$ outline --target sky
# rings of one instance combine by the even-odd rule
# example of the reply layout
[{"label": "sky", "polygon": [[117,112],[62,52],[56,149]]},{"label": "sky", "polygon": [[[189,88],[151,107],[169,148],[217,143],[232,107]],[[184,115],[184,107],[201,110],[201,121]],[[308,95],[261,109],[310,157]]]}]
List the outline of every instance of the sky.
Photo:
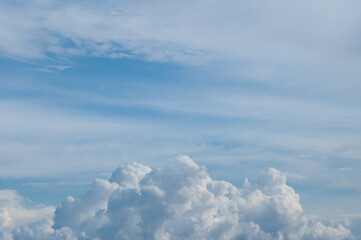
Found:
[{"label": "sky", "polygon": [[[324,220],[312,220],[311,214],[323,219],[346,219],[361,222],[361,187],[361,96],[358,91],[361,87],[361,27],[360,2],[355,0],[288,1],[284,0],[265,1],[225,0],[162,1],[88,0],[73,1],[37,0],[25,1],[5,0],[0,3],[0,201],[15,223],[1,233],[16,239],[26,237],[12,234],[15,229],[48,217],[59,229],[51,228],[54,239],[75,236],[80,239],[82,230],[91,237],[116,238],[119,234],[116,223],[123,221],[112,217],[111,209],[118,210],[129,203],[111,205],[121,183],[111,180],[112,173],[120,166],[136,162],[150,169],[173,169],[173,159],[180,155],[188,155],[211,179],[204,184],[212,185],[214,181],[224,181],[248,193],[240,197],[247,200],[252,191],[244,187],[245,178],[270,199],[279,192],[268,192],[256,182],[265,172],[288,180],[280,185],[296,192],[300,196],[290,204],[302,209],[299,222],[290,228],[304,229],[305,224],[309,226],[328,226]],[[62,205],[68,196],[88,210],[89,205],[81,200],[92,188],[97,181],[102,181],[109,194],[100,201],[107,208],[108,226],[95,221],[102,228],[96,233],[79,228],[79,223],[67,223],[66,207]],[[240,207],[238,215],[246,216],[244,222],[233,223],[243,229],[252,220],[263,232],[258,239],[280,238],[291,239],[307,239],[317,227],[295,232],[265,225],[259,218],[272,216],[265,212],[259,216]],[[163,230],[182,220],[174,218],[172,223],[168,221],[158,238],[177,237],[184,233]],[[350,233],[330,224],[341,234],[334,239],[352,239]],[[229,239],[245,232],[221,232],[218,239]],[[29,212],[29,221],[17,221],[16,212]],[[126,189],[140,191],[148,185],[140,181]],[[157,177],[154,181],[170,181],[166,172]],[[185,229],[194,240],[202,233]],[[139,233],[137,229],[132,232],[121,234],[134,238]],[[354,225],[341,224],[344,228],[354,232]],[[160,234],[153,226],[146,234]],[[7,217],[5,209],[0,215],[0,222]],[[173,200],[162,198],[164,202],[173,204]],[[102,206],[89,212],[97,212]]]}]

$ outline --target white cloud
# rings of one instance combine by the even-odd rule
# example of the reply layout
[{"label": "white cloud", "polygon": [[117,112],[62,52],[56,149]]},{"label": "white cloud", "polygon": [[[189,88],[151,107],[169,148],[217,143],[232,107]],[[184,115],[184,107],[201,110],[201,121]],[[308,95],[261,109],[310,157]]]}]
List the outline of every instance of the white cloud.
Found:
[{"label": "white cloud", "polygon": [[89,55],[113,57],[139,57],[153,61],[203,62],[208,59],[248,60],[263,63],[263,67],[252,70],[248,69],[250,74],[257,75],[260,69],[265,69],[271,65],[280,67],[284,64],[294,64],[318,71],[314,66],[354,67],[358,66],[360,50],[358,28],[361,20],[357,10],[360,6],[359,1],[345,1],[341,4],[337,1],[320,1],[316,3],[312,1],[292,2],[280,0],[270,2],[258,1],[236,1],[232,0],[222,1],[140,1],[136,4],[129,1],[78,1],[46,2],[33,0],[28,2],[1,1],[1,11],[2,20],[0,35],[2,39],[0,46],[3,55],[19,58],[44,58],[47,52],[63,55]]},{"label": "white cloud", "polygon": [[[48,236],[50,232],[54,234],[54,230],[51,227],[55,208],[50,206],[40,206],[26,207],[26,200],[21,197],[16,191],[10,190],[0,190],[0,238],[4,240],[23,239],[37,239],[41,235]],[[62,230],[58,232],[65,232]]]},{"label": "white cloud", "polygon": [[[347,220],[321,220],[317,217],[304,214],[299,201],[299,197],[291,187],[286,184],[286,177],[276,169],[270,169],[262,173],[255,182],[245,181],[243,188],[239,189],[227,182],[212,180],[206,171],[205,167],[200,167],[187,156],[181,156],[176,159],[176,165],[170,168],[156,169],[152,170],[148,167],[135,163],[129,163],[115,171],[109,181],[96,179],[91,189],[77,199],[69,197],[63,201],[55,211],[53,229],[51,219],[33,222],[25,226],[14,226],[9,231],[8,227],[12,214],[6,210],[1,211],[1,233],[4,239],[61,239],[193,239],[338,239],[357,239],[350,231],[351,222]],[[16,203],[18,196],[13,191],[10,196]],[[7,200],[10,192],[5,192],[3,199]]]},{"label": "white cloud", "polygon": [[24,200],[16,191],[10,190],[0,190],[0,207],[4,207],[1,209],[3,221],[1,225],[5,224],[7,226],[12,226],[13,224],[17,226],[23,225],[40,220],[45,217],[52,217],[54,209],[55,208],[51,207],[37,206],[31,209],[24,207]]},{"label": "white cloud", "polygon": [[31,70],[39,71],[41,72],[56,73],[60,71],[66,70],[67,69],[72,67],[70,66],[54,65],[46,65],[42,67],[31,68]]}]

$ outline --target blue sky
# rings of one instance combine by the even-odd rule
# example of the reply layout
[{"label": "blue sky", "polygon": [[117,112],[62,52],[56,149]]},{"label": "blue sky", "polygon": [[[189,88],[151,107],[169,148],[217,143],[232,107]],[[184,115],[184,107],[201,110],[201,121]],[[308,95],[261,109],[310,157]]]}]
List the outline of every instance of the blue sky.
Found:
[{"label": "blue sky", "polygon": [[139,162],[155,168],[169,166],[169,159],[180,154],[190,155],[199,165],[205,165],[213,179],[229,181],[237,186],[242,186],[244,178],[255,179],[259,172],[270,167],[276,168],[286,175],[289,183],[300,195],[305,211],[325,216],[356,213],[361,214],[361,121],[360,93],[360,17],[358,13],[360,3],[356,1],[329,1],[293,3],[285,1],[266,2],[260,1],[172,1],[166,2],[94,1],[34,1],[27,3],[20,1],[3,1],[0,5],[0,117],[0,185],[2,189],[16,189],[22,195],[39,203],[55,205],[69,195],[77,196],[84,192],[95,177],[108,178],[113,170],[127,162]]}]

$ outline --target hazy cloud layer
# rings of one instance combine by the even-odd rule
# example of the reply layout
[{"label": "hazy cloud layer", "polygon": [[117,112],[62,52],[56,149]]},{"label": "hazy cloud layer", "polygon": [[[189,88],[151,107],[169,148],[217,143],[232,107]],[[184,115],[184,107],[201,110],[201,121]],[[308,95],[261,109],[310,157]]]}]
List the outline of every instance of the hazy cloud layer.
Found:
[{"label": "hazy cloud layer", "polygon": [[[239,189],[227,182],[211,180],[204,167],[199,166],[186,156],[181,156],[176,159],[176,165],[170,168],[152,169],[139,163],[129,163],[115,171],[109,180],[96,179],[91,189],[77,199],[68,196],[57,208],[53,219],[46,214],[40,214],[45,208],[39,209],[25,209],[19,202],[19,197],[16,193],[9,191],[1,192],[1,198],[3,207],[0,214],[1,239],[187,239],[346,239],[358,239],[351,232],[352,223],[348,220],[334,220],[322,221],[316,217],[304,214],[300,202],[299,197],[291,187],[287,185],[285,176],[275,169],[269,169],[261,174],[255,182],[249,182],[246,178],[243,188]],[[43,218],[33,217],[32,221],[26,223],[16,223],[16,218],[10,210],[15,203],[20,210],[39,213]]]},{"label": "hazy cloud layer", "polygon": [[276,65],[292,63],[312,68],[315,64],[325,67],[330,64],[342,63],[352,68],[359,63],[360,45],[360,35],[358,30],[361,22],[358,10],[361,2],[352,0],[344,1],[312,1],[292,2],[280,0],[270,2],[258,1],[206,1],[202,0],[192,1],[141,1],[135,2],[122,0],[116,1],[46,1],[34,0],[25,2],[8,0],[1,3],[1,38],[0,49],[3,55],[22,59],[45,58],[49,53],[59,55],[88,55],[113,57],[139,57],[154,61],[174,61],[189,62],[215,58],[228,59],[246,59],[254,61],[276,61]]},{"label": "hazy cloud layer", "polygon": [[204,65],[211,72],[223,72],[222,78],[249,79],[293,87],[305,93],[321,93],[327,96],[331,94],[341,95],[341,99],[349,99],[359,102],[358,94],[361,58],[361,38],[360,31],[361,19],[358,9],[361,8],[360,1],[350,0],[340,2],[335,0],[314,2],[309,0],[294,2],[279,0],[268,2],[258,0],[254,1],[218,0],[206,1],[202,0],[190,1],[128,1],[124,0],[112,1],[44,1],[40,0],[22,1],[5,0],[0,2],[0,56],[31,62],[33,70],[51,73],[59,72],[73,65],[72,56],[83,56],[139,59],[152,62],[175,62],[193,66]]}]

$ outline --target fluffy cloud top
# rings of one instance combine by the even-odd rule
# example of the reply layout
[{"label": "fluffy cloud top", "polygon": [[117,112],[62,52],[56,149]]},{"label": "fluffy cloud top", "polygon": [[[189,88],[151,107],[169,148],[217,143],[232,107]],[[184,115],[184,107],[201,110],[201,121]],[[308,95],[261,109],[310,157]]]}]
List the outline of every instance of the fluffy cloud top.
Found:
[{"label": "fluffy cloud top", "polygon": [[[291,187],[287,185],[285,176],[275,169],[270,169],[262,173],[256,181],[251,183],[246,179],[241,190],[228,182],[212,180],[204,167],[199,166],[186,156],[179,156],[173,168],[156,169],[152,170],[148,167],[137,163],[130,163],[117,169],[109,180],[96,179],[88,192],[76,199],[69,197],[63,201],[56,209],[54,219],[46,215],[43,219],[33,218],[32,222],[11,224],[17,216],[12,214],[11,210],[14,203],[19,203],[18,196],[13,192],[2,192],[2,203],[5,207],[0,211],[0,226],[2,239],[163,239],[296,239],[356,239],[349,228],[351,223],[344,221],[330,221],[326,224],[314,216],[305,215],[299,201],[299,197]],[[33,211],[42,211],[45,209],[31,210],[25,210],[20,204],[18,207],[26,212]]]}]

